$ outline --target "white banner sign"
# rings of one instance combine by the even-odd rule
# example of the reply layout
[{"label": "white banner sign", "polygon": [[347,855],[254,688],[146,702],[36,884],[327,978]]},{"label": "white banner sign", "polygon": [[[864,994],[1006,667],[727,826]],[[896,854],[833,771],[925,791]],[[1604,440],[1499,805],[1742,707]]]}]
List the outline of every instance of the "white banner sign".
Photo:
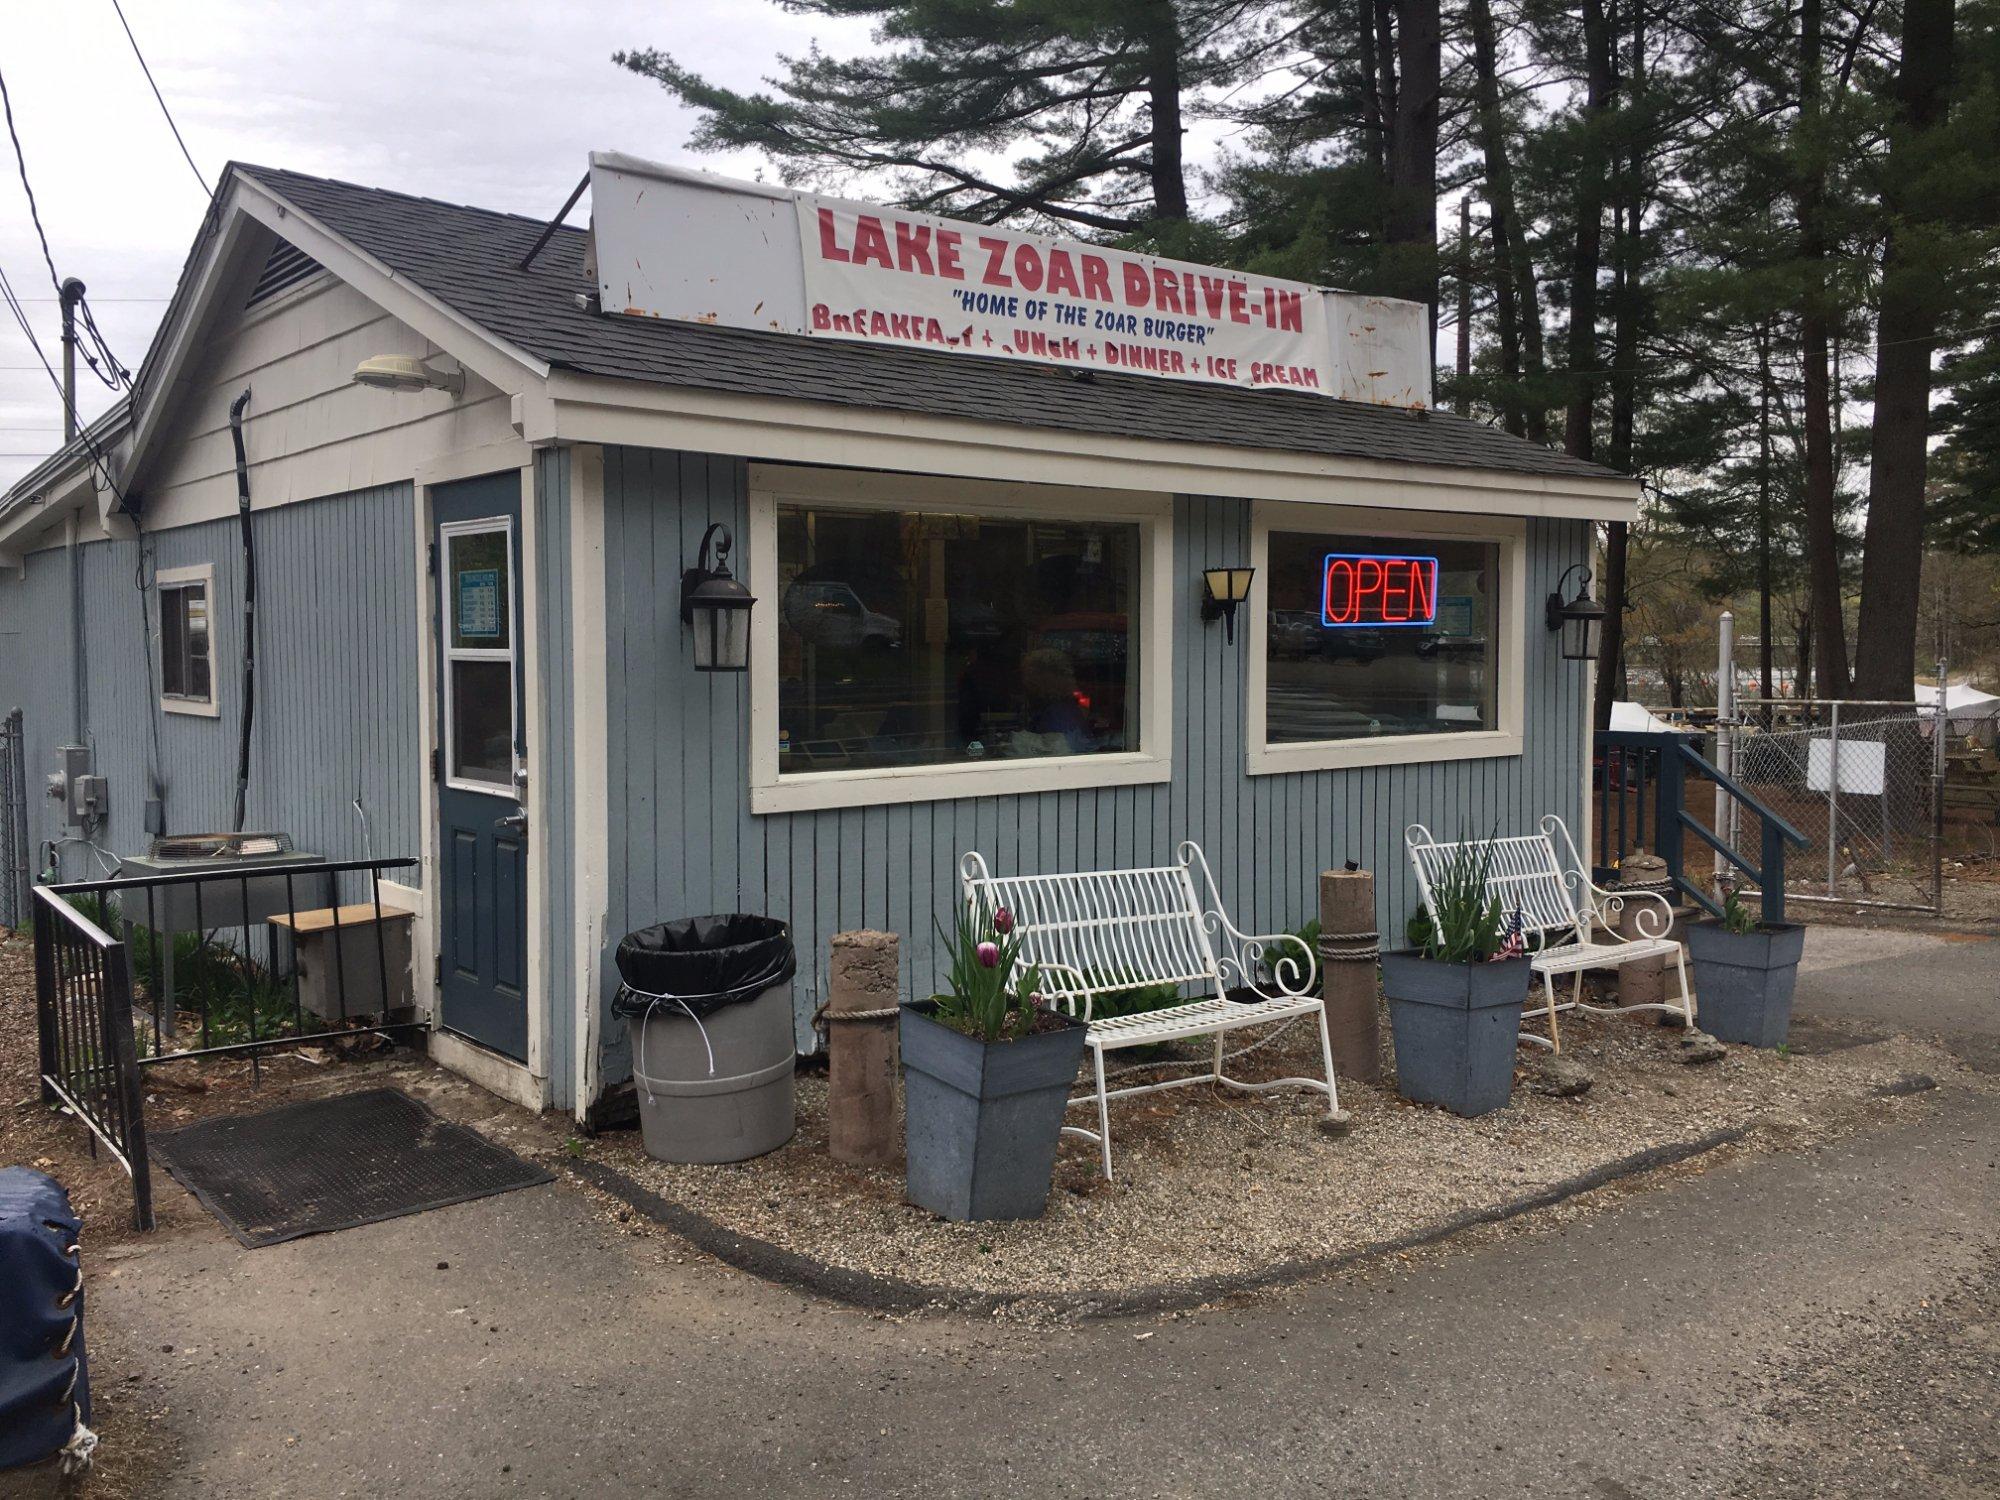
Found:
[{"label": "white banner sign", "polygon": [[801,195],[795,204],[804,269],[806,329],[810,336],[939,349],[1212,383],[1337,394],[1322,292],[1304,284],[1087,245],[1081,242]]}]

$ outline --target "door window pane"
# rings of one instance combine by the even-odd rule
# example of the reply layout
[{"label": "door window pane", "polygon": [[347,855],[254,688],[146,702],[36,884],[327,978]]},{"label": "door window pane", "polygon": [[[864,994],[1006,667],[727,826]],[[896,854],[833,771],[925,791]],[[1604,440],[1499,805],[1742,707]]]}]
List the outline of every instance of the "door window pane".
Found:
[{"label": "door window pane", "polygon": [[511,647],[510,566],[508,534],[504,531],[452,535],[449,539],[449,601],[453,648],[506,650]]},{"label": "door window pane", "polygon": [[778,512],[780,772],[784,773],[1016,760],[1137,750],[1139,525],[916,512],[863,511],[782,504]]},{"label": "door window pane", "polygon": [[513,691],[511,665],[507,660],[457,660],[447,663],[451,678],[451,737],[450,774],[454,779],[474,781],[512,788],[513,780]]},{"label": "door window pane", "polygon": [[1266,652],[1266,740],[1273,744],[1496,729],[1499,546],[1476,541],[1411,541],[1374,536],[1273,532],[1269,541]]}]

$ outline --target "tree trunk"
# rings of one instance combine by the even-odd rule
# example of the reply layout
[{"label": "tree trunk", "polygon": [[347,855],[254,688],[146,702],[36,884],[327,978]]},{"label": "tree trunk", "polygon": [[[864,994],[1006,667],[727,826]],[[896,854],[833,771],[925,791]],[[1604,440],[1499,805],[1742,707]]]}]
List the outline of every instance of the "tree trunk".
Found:
[{"label": "tree trunk", "polygon": [[1539,302],[1532,265],[1518,213],[1511,160],[1497,77],[1497,42],[1489,0],[1468,0],[1467,17],[1473,41],[1478,141],[1484,160],[1484,195],[1488,204],[1493,253],[1496,333],[1502,369],[1511,388],[1502,403],[1501,417],[1506,430],[1544,444],[1548,438],[1546,418],[1536,398],[1527,398],[1521,387],[1524,373],[1531,383],[1541,374],[1543,363]]},{"label": "tree trunk", "polygon": [[[1633,447],[1638,400],[1639,350],[1644,297],[1643,232],[1647,198],[1643,148],[1635,144],[1619,161],[1614,204],[1613,287],[1614,342],[1612,359],[1610,430],[1605,459],[1609,466],[1623,473],[1634,473]],[[1609,729],[1614,697],[1624,675],[1628,526],[1621,522],[1609,526],[1601,600],[1606,610],[1601,657],[1612,669],[1599,673],[1595,707],[1596,728]],[[1634,7],[1628,100],[1636,99],[1643,87],[1645,72],[1644,9]]]},{"label": "tree trunk", "polygon": [[[1856,658],[1856,690],[1871,698],[1901,701],[1913,697],[1918,607],[1921,581],[1931,364],[1939,314],[1936,278],[1907,263],[1906,236],[1893,220],[1885,248],[1879,320],[1869,502],[1865,534]],[[1891,191],[1915,179],[1928,133],[1944,122],[1949,108],[1953,62],[1954,0],[1904,0],[1901,61],[1896,92],[1902,118],[1891,139],[1888,175]],[[1897,218],[1922,220],[1924,205],[1890,199]]]},{"label": "tree trunk", "polygon": [[[1817,167],[1796,185],[1800,253],[1807,279],[1799,316],[1803,382],[1804,476],[1803,500],[1810,608],[1820,665],[1820,697],[1847,698],[1849,690],[1840,571],[1831,422],[1828,319],[1824,281],[1823,177]],[[1801,133],[1809,143],[1816,139],[1821,108],[1822,0],[1802,0],[1800,49]]]},{"label": "tree trunk", "polygon": [[1459,415],[1471,416],[1469,386],[1472,359],[1473,249],[1470,214],[1471,194],[1467,193],[1460,197],[1456,285],[1457,301],[1455,337],[1455,370],[1458,387],[1455,408]]},{"label": "tree trunk", "polygon": [[1181,39],[1177,15],[1170,0],[1157,0],[1152,42],[1148,100],[1151,131],[1151,172],[1155,218],[1185,220],[1190,215],[1184,163],[1180,65]]},{"label": "tree trunk", "polygon": [[1375,0],[1365,0],[1359,9],[1358,48],[1361,68],[1367,84],[1362,90],[1363,136],[1370,169],[1370,182],[1386,183],[1387,135],[1377,30],[1380,19]]},{"label": "tree trunk", "polygon": [[1601,263],[1606,160],[1603,144],[1603,122],[1612,105],[1615,88],[1611,30],[1602,0],[1584,0],[1582,7],[1585,43],[1586,98],[1583,134],[1575,175],[1576,237],[1572,259],[1568,358],[1571,394],[1566,417],[1564,450],[1587,460],[1595,455],[1594,409],[1597,380],[1597,280]]},{"label": "tree trunk", "polygon": [[1393,129],[1389,143],[1387,239],[1399,295],[1426,303],[1430,311],[1430,326],[1435,336],[1438,312],[1437,201],[1436,180],[1440,105],[1441,37],[1438,0],[1395,0],[1397,77]]}]

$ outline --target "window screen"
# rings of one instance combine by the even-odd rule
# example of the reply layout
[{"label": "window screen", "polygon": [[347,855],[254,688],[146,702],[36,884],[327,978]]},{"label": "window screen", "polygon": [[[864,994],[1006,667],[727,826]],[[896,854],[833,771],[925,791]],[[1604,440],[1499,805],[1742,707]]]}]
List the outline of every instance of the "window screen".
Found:
[{"label": "window screen", "polygon": [[211,700],[210,632],[208,587],[204,582],[160,584],[162,693],[169,698],[206,702]]}]

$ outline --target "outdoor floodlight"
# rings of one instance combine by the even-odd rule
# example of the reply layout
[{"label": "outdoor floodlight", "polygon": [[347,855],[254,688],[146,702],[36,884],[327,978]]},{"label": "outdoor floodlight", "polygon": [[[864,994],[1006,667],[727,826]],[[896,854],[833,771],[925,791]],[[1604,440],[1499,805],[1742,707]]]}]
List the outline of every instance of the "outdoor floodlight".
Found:
[{"label": "outdoor floodlight", "polygon": [[403,393],[436,388],[455,397],[463,396],[465,379],[462,369],[444,370],[435,368],[427,361],[408,356],[376,356],[363,360],[350,377],[354,383]]}]

